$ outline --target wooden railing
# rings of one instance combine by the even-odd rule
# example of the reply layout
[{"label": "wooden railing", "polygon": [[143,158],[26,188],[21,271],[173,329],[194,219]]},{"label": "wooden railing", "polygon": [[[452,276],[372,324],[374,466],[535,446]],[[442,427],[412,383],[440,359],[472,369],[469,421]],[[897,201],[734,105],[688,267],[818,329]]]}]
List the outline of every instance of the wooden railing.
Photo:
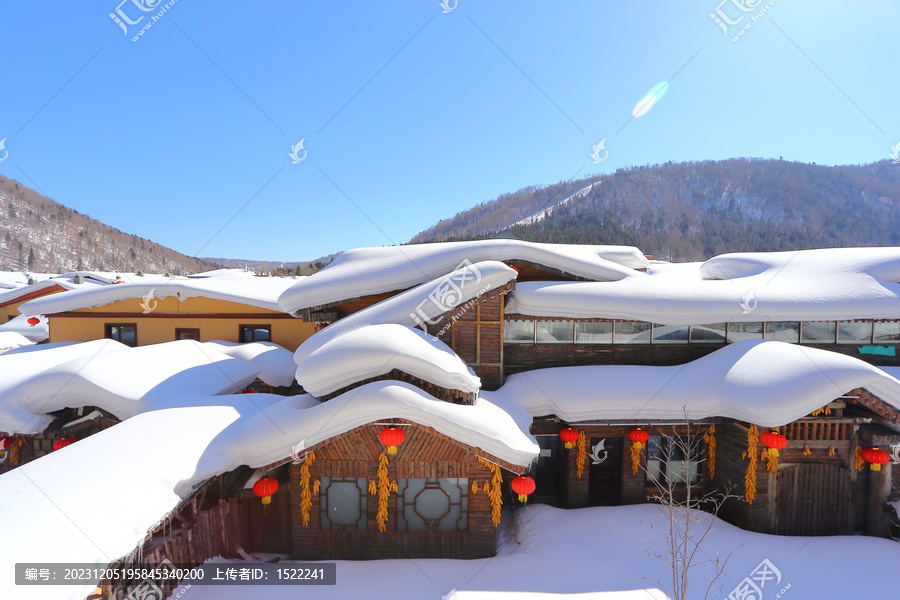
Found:
[{"label": "wooden railing", "polygon": [[818,440],[825,441],[848,440],[852,439],[853,433],[853,419],[801,419],[783,427],[782,432],[789,441],[814,441]]}]

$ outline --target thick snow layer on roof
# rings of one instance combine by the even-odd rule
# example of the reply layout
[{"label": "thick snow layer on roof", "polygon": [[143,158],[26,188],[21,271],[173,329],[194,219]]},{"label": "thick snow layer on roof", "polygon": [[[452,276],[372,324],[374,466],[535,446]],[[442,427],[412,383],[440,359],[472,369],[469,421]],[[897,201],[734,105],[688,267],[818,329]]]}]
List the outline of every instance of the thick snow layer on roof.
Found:
[{"label": "thick snow layer on roof", "polygon": [[480,389],[480,380],[447,345],[430,335],[418,329],[396,324],[381,324],[361,327],[336,337],[323,344],[305,358],[296,368],[296,378],[310,394],[321,397],[337,390],[345,385],[381,375],[397,367],[409,374],[445,388],[474,393]]},{"label": "thick snow layer on roof", "polygon": [[123,420],[142,412],[166,407],[197,403],[196,398],[236,392],[251,383],[260,370],[248,362],[228,356],[218,351],[215,346],[187,340],[130,348],[112,340],[97,341],[20,354],[0,354],[0,431],[11,433],[40,433],[54,418],[47,413],[65,408],[92,405],[103,409]]},{"label": "thick snow layer on roof", "polygon": [[[43,316],[31,317],[23,315],[18,315],[7,322],[0,325],[0,333],[7,332],[14,332],[23,336],[32,342],[41,342],[49,339],[49,324],[47,318]],[[39,323],[32,325],[28,323],[29,318],[39,318]]]},{"label": "thick snow layer on roof", "polygon": [[342,253],[328,267],[297,283],[282,294],[279,300],[286,313],[347,299],[410,288],[453,271],[464,262],[525,260],[588,279],[606,281],[623,279],[632,269],[647,267],[647,260],[637,248],[625,246],[606,246],[542,244],[513,240],[497,239],[468,242],[455,242],[354,249]]},{"label": "thick snow layer on roof", "polygon": [[537,316],[557,316],[573,318],[603,318],[637,320],[676,325],[703,324],[722,322],[842,320],[900,317],[900,248],[845,248],[786,252],[725,254],[701,263],[665,266],[656,262],[651,263],[649,272],[630,271],[625,278],[607,282],[528,282],[519,284],[507,303],[505,312]]},{"label": "thick snow layer on roof", "polygon": [[498,392],[482,392],[483,397],[501,406],[520,405],[534,416],[555,415],[569,422],[593,420],[657,420],[726,417],[770,427],[781,426],[802,417],[855,388],[864,388],[895,408],[900,409],[900,382],[880,369],[855,358],[829,351],[779,342],[755,340],[738,342],[687,364],[676,366],[580,366],[542,369],[511,375]]},{"label": "thick snow layer on roof", "polygon": [[266,384],[278,387],[286,387],[292,385],[294,381],[294,373],[296,366],[293,361],[293,356],[291,352],[276,344],[271,342],[238,343],[218,340],[202,343],[203,347],[213,349],[223,354],[249,362],[260,370],[258,377]]},{"label": "thick snow layer on roof", "polygon": [[35,342],[15,331],[6,331],[0,330],[0,353],[21,347],[33,345]]},{"label": "thick snow layer on roof", "polygon": [[183,494],[195,483],[243,465],[260,467],[291,456],[292,452],[310,448],[333,437],[370,423],[392,418],[405,419],[434,429],[440,433],[513,464],[527,466],[539,455],[539,447],[529,432],[531,417],[526,411],[514,406],[502,409],[488,400],[478,399],[474,405],[458,405],[436,399],[420,389],[407,383],[394,381],[378,381],[361,386],[321,404],[307,395],[282,398],[264,407],[259,402],[268,402],[271,396],[266,394],[253,394],[256,405],[238,404],[242,416],[212,442],[197,464],[197,473],[179,486],[178,491]]},{"label": "thick snow layer on roof", "polygon": [[74,289],[62,294],[54,294],[26,302],[19,309],[24,314],[51,314],[104,305],[121,300],[134,299],[140,300],[150,295],[154,298],[176,297],[182,300],[195,297],[202,297],[233,302],[281,312],[277,299],[280,294],[298,281],[296,277],[258,277],[238,271],[229,271],[211,276],[195,277],[166,277],[158,275],[134,276],[123,283]]},{"label": "thick snow layer on roof", "polygon": [[[396,368],[441,386],[468,391],[479,386],[480,381],[454,352],[436,337],[405,330],[427,321],[432,321],[446,312],[490,290],[504,285],[515,278],[516,272],[501,262],[485,261],[457,270],[348,316],[318,332],[302,343],[293,356],[297,366],[296,380],[307,389],[334,391],[361,380],[356,375],[363,373],[384,374]],[[389,329],[397,339],[385,339],[381,337],[388,328],[381,328],[374,332],[364,331],[370,327],[389,324],[403,327]],[[454,294],[440,294],[450,288],[445,284],[449,281],[453,283]],[[308,357],[313,357],[315,367],[303,365]],[[352,357],[362,362],[356,365],[347,364]],[[425,360],[437,361],[429,366]],[[447,384],[463,385],[459,388]]]}]

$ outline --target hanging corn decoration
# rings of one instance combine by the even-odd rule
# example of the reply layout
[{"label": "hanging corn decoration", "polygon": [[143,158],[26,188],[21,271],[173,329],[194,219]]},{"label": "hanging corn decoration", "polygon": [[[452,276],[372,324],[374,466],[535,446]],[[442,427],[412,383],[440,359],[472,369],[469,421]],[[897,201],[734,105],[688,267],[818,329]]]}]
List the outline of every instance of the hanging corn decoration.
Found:
[{"label": "hanging corn decoration", "polygon": [[827,407],[822,407],[811,412],[810,415],[814,417],[820,415],[820,414],[829,415],[831,414],[831,409],[826,406]]},{"label": "hanging corn decoration", "polygon": [[379,456],[379,465],[377,471],[377,484],[378,506],[376,514],[376,520],[379,532],[385,532],[387,528],[388,516],[388,502],[391,491],[396,489],[396,482],[390,482],[388,478],[388,458],[383,451]]},{"label": "hanging corn decoration", "polygon": [[500,467],[478,456],[478,461],[491,470],[493,474],[490,488],[488,491],[488,485],[486,481],[485,486],[485,491],[487,492],[492,504],[492,522],[495,527],[499,525],[501,517],[502,497],[502,476]]},{"label": "hanging corn decoration", "polygon": [[473,496],[477,494],[479,488],[477,482],[473,480],[471,486],[471,493]]},{"label": "hanging corn decoration", "polygon": [[313,484],[312,491],[313,494],[318,494],[320,490],[320,479],[317,478],[314,482]]},{"label": "hanging corn decoration", "polygon": [[306,457],[301,467],[300,476],[300,487],[301,493],[300,508],[302,520],[302,526],[307,527],[309,523],[309,515],[312,504],[310,489],[310,473],[309,469],[311,465],[315,460],[315,454],[311,452]]},{"label": "hanging corn decoration", "polygon": [[637,474],[640,468],[641,452],[649,438],[649,433],[645,430],[639,427],[637,427],[628,431],[628,438],[632,441],[631,452],[631,464],[633,476]]},{"label": "hanging corn decoration", "polygon": [[755,499],[756,487],[757,455],[757,446],[759,437],[757,425],[751,425],[747,433],[748,446],[747,450],[743,455],[744,458],[749,458],[749,462],[745,476],[745,500],[751,505]]},{"label": "hanging corn decoration", "polygon": [[23,438],[16,438],[13,442],[9,448],[10,457],[10,461],[13,466],[17,466],[19,462],[19,451],[21,447],[25,445],[27,439]]},{"label": "hanging corn decoration", "polygon": [[865,462],[861,455],[861,451],[859,446],[857,445],[854,451],[854,469],[861,472],[864,466]]},{"label": "hanging corn decoration", "polygon": [[373,480],[369,480],[368,485],[368,494],[373,496],[377,494],[377,485],[375,481]]},{"label": "hanging corn decoration", "polygon": [[488,481],[485,481],[483,487],[483,491],[485,494],[489,493],[490,489],[490,485]]},{"label": "hanging corn decoration", "polygon": [[833,445],[830,445],[828,451],[828,456],[834,456],[836,453],[836,451]]},{"label": "hanging corn decoration", "polygon": [[711,425],[704,437],[704,441],[707,446],[707,462],[709,478],[713,479],[715,475],[716,445],[716,439],[715,437],[716,429],[715,425]]},{"label": "hanging corn decoration", "polygon": [[583,474],[587,457],[586,444],[586,437],[584,432],[580,432],[576,444],[577,451],[576,454],[576,467],[577,477],[581,478]]},{"label": "hanging corn decoration", "polygon": [[802,452],[802,453],[804,456],[808,456],[812,454],[812,452],[809,446],[807,444]]}]

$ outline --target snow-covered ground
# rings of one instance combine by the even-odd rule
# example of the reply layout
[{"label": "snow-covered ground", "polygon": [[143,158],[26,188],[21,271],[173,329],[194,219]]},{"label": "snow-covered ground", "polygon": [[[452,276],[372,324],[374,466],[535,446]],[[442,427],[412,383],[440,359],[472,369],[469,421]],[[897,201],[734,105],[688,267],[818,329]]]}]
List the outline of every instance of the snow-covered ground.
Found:
[{"label": "snow-covered ground", "polygon": [[[503,516],[498,557],[476,560],[436,560],[337,561],[337,585],[302,588],[290,586],[249,587],[193,586],[180,597],[184,600],[243,600],[254,598],[273,600],[304,598],[355,600],[440,600],[456,590],[447,600],[538,600],[541,596],[525,594],[499,595],[494,591],[574,594],[597,592],[621,592],[590,597],[575,597],[570,600],[629,600],[663,598],[661,594],[634,590],[666,589],[672,578],[663,561],[648,557],[646,540],[651,539],[650,524],[665,525],[657,506],[642,505],[564,510],[536,504]],[[846,598],[886,599],[900,596],[892,566],[900,563],[900,543],[863,536],[817,537],[790,537],[748,533],[719,520],[701,548],[710,556],[725,556],[734,551],[719,582],[722,590],[709,598],[725,598],[766,559],[780,572],[780,578],[764,582],[762,599],[815,600]],[[688,597],[702,599],[710,580],[702,565],[691,572]],[[217,559],[211,562],[242,563]]]}]

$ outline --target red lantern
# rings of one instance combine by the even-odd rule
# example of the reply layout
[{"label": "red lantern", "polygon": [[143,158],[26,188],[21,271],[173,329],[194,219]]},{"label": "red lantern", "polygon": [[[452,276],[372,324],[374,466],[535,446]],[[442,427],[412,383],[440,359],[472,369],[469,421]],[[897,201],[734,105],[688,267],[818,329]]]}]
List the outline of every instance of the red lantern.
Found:
[{"label": "red lantern", "polygon": [[760,435],[760,441],[770,449],[770,455],[779,456],[779,450],[784,449],[787,445],[788,441],[782,434],[771,431],[767,431]]},{"label": "red lantern", "polygon": [[6,449],[11,446],[13,442],[13,438],[9,437],[0,437],[0,451],[2,451]]},{"label": "red lantern", "polygon": [[535,491],[536,487],[535,481],[531,477],[525,476],[517,476],[512,480],[511,485],[513,491],[518,494],[518,498],[520,502],[525,503],[527,502],[527,496]]},{"label": "red lantern", "polygon": [[392,455],[397,453],[397,448],[405,439],[405,434],[400,428],[391,427],[383,430],[380,434],[379,439],[381,443],[387,446],[387,453]]},{"label": "red lantern", "polygon": [[253,491],[258,497],[262,498],[262,504],[267,506],[271,501],[271,497],[278,489],[279,485],[276,479],[268,476],[264,476],[255,483],[253,487]]},{"label": "red lantern", "polygon": [[31,317],[27,319],[27,322],[31,328],[41,323],[39,319],[35,317]]},{"label": "red lantern", "polygon": [[881,465],[890,462],[890,455],[882,449],[876,448],[867,448],[861,451],[860,455],[865,461],[870,463],[870,469],[873,471],[881,471]]},{"label": "red lantern", "polygon": [[628,432],[628,436],[631,441],[637,444],[641,444],[642,445],[648,441],[649,437],[649,433],[645,430],[639,427],[632,429]]},{"label": "red lantern", "polygon": [[253,393],[257,393],[256,390],[255,390],[251,388],[247,388],[241,393],[246,394]]},{"label": "red lantern", "polygon": [[61,438],[54,441],[53,446],[53,450],[55,451],[70,445],[76,442],[76,439],[71,437],[67,437],[65,438]]},{"label": "red lantern", "polygon": [[565,448],[569,449],[573,448],[578,439],[579,435],[575,429],[571,428],[564,428],[559,432],[559,436],[565,444]]}]

